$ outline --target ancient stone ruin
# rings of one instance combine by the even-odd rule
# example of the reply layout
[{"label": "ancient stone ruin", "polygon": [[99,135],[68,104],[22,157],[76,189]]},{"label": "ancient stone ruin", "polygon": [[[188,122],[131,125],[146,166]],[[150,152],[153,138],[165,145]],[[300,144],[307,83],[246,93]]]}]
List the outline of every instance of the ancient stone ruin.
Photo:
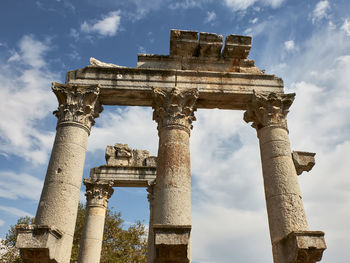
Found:
[{"label": "ancient stone ruin", "polygon": [[314,153],[291,152],[286,117],[296,94],[285,94],[282,80],[257,68],[248,57],[251,46],[251,37],[233,35],[227,36],[224,43],[221,35],[189,31],[172,30],[170,36],[170,55],[149,55],[139,54],[137,68],[123,67],[91,59],[91,66],[68,72],[65,84],[53,83],[52,88],[59,102],[58,110],[54,112],[58,119],[56,136],[34,224],[28,227],[22,226],[18,228],[17,245],[25,262],[46,262],[68,263],[70,258],[87,142],[91,129],[102,110],[102,105],[144,106],[153,108],[153,118],[158,124],[159,145],[157,159],[150,157],[147,151],[131,150],[127,145],[119,144],[107,147],[106,154],[107,165],[93,168],[89,179],[84,180],[87,190],[87,214],[80,254],[80,262],[99,262],[103,227],[107,201],[116,186],[148,187],[150,203],[150,231],[148,239],[148,262],[191,262],[191,208],[190,135],[197,108],[215,108],[245,111],[243,119],[255,129],[259,140],[267,209],[274,263],[314,263],[320,261],[326,247],[323,232],[309,230],[302,201],[297,175],[312,168],[314,161]]}]

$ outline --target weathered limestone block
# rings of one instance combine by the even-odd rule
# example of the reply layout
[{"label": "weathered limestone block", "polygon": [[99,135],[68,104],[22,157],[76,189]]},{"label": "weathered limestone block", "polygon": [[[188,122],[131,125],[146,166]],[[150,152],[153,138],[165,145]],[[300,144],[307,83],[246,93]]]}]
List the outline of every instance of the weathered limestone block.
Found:
[{"label": "weathered limestone block", "polygon": [[79,258],[78,262],[85,263],[99,263],[100,261],[101,252],[106,212],[108,200],[113,193],[113,183],[109,181],[96,181],[89,179],[84,179],[84,183],[86,187],[87,208],[86,213],[82,238],[80,243]]},{"label": "weathered limestone block", "polygon": [[[102,110],[102,107],[98,100],[100,90],[98,85],[86,86],[76,86],[53,83],[52,88],[57,97],[59,103],[58,110],[54,112],[58,119],[56,136],[51,155],[40,200],[34,222],[36,226],[46,225],[59,230],[63,235],[57,240],[57,244],[54,251],[49,251],[48,255],[52,256],[52,258],[46,258],[47,262],[54,260],[59,263],[68,263],[70,259],[74,231],[83,172],[87,142],[91,127]],[[33,238],[40,240],[45,237],[33,234]],[[33,261],[27,260],[28,263],[36,262],[33,258]],[[18,246],[22,252],[21,242]]]},{"label": "weathered limestone block", "polygon": [[[188,228],[191,224],[191,186],[190,159],[189,140],[192,123],[195,119],[194,112],[196,109],[196,101],[198,97],[198,90],[194,89],[181,89],[177,88],[169,89],[165,89],[153,88],[153,95],[154,101],[153,110],[154,108],[153,118],[158,124],[159,144],[158,151],[157,174],[156,183],[154,189],[155,198],[154,207],[154,225],[160,225],[164,228],[174,229],[172,235],[179,235],[180,240],[187,238],[186,245],[182,243],[179,247],[178,244],[173,244],[172,239],[162,238],[162,246],[166,247],[168,258],[164,258],[162,253],[156,253],[156,262],[177,262],[177,254],[186,255],[186,261],[178,261],[181,262],[191,262],[191,249],[189,235],[185,237],[175,229]],[[157,241],[157,234],[155,231],[155,237]]]},{"label": "weathered limestone block", "polygon": [[132,149],[126,144],[117,143],[113,146],[107,146],[105,155],[107,164],[109,166],[122,166],[141,167],[145,166],[150,167],[156,167],[156,157],[150,155],[149,151],[143,150]]},{"label": "weathered limestone block", "polygon": [[200,32],[199,37],[199,56],[202,57],[206,57],[211,58],[209,57],[219,58],[221,55],[221,51],[223,44],[222,35],[218,35],[213,33],[208,33]]},{"label": "weathered limestone block", "polygon": [[156,263],[165,262],[176,262],[187,263],[192,261],[188,257],[190,246],[190,239],[191,225],[171,225],[173,226],[165,225],[153,224],[154,236],[154,240],[156,251]]},{"label": "weathered limestone block", "polygon": [[288,255],[285,261],[287,263],[315,263],[321,261],[323,252],[326,248],[326,244],[324,238],[324,233],[320,231],[294,231],[287,236],[277,244],[274,248],[274,257],[279,258],[284,255]]},{"label": "weathered limestone block", "polygon": [[251,47],[251,37],[249,36],[231,35],[227,36],[225,40],[225,44],[222,55],[226,58],[242,59],[246,59],[248,58]]},{"label": "weathered limestone block", "polygon": [[34,262],[36,263],[57,262],[55,259],[55,254],[58,241],[62,236],[62,232],[55,228],[43,225],[20,225],[16,227],[17,233],[17,238],[16,247],[20,248],[20,253],[21,257],[24,262]]},{"label": "weathered limestone block", "polygon": [[170,35],[170,56],[181,56],[188,57],[195,56],[198,48],[198,32],[194,31],[176,30],[171,30]]},{"label": "weathered limestone block", "polygon": [[315,157],[314,159],[315,153],[298,151],[293,151],[292,154],[293,161],[298,175],[305,171],[309,172],[313,167],[315,164]]},{"label": "weathered limestone block", "polygon": [[[287,244],[284,240],[288,239],[292,233],[311,233],[308,229],[305,213],[301,197],[301,193],[290,147],[286,117],[293,102],[295,94],[257,94],[254,92],[251,103],[248,106],[244,116],[245,122],[253,122],[252,126],[256,129],[259,140],[265,191],[265,196],[267,208],[271,240],[273,249],[274,263],[300,263],[304,261],[295,261],[302,256],[296,256],[299,252],[291,251]],[[301,254],[305,254],[307,258],[314,258],[314,250],[311,245],[308,247],[303,247]],[[317,254],[320,261],[323,250]],[[307,263],[315,262],[317,261],[305,261]],[[291,254],[294,261],[291,260]]]}]

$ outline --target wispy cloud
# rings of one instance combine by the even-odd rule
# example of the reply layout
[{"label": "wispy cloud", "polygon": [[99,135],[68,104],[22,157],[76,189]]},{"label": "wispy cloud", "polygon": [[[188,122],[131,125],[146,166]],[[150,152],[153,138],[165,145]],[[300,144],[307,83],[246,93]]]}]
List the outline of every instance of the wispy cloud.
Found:
[{"label": "wispy cloud", "polygon": [[295,44],[294,40],[289,40],[284,42],[284,47],[287,52],[291,52],[296,50],[297,48]]},{"label": "wispy cloud", "polygon": [[346,32],[347,36],[350,36],[350,21],[349,19],[345,19],[345,20],[342,26],[341,27],[342,30]]},{"label": "wispy cloud", "polygon": [[33,215],[32,214],[20,209],[14,207],[4,206],[0,206],[0,211],[3,211],[11,214],[15,216],[20,217],[26,216],[33,217]]},{"label": "wispy cloud", "polygon": [[1,182],[0,189],[0,197],[7,199],[11,199],[16,200],[14,199],[22,198],[34,200],[38,200],[39,199],[43,183],[42,181],[35,177],[28,174],[21,173],[21,174],[16,173],[9,171],[0,171],[0,178]]},{"label": "wispy cloud", "polygon": [[328,17],[328,12],[330,9],[330,5],[328,1],[329,0],[323,0],[319,2],[318,2],[314,9],[312,13],[312,22],[315,23],[323,19]]},{"label": "wispy cloud", "polygon": [[255,4],[259,4],[272,7],[273,8],[275,8],[280,7],[285,0],[225,0],[224,3],[225,5],[234,11],[242,11],[247,9],[250,7],[254,6]]},{"label": "wispy cloud", "polygon": [[0,95],[0,114],[2,117],[0,124],[0,144],[1,148],[0,152],[6,155],[10,154],[14,154],[36,163],[43,163],[47,160],[49,148],[51,147],[53,138],[53,133],[42,132],[43,128],[42,122],[46,116],[51,115],[52,110],[57,107],[57,102],[50,89],[52,80],[58,79],[57,74],[49,70],[45,57],[46,53],[50,50],[50,43],[38,40],[32,35],[24,35],[20,41],[17,49],[12,52],[13,54],[8,60],[7,64],[4,63],[0,65],[0,80],[1,84]]},{"label": "wispy cloud", "polygon": [[208,11],[207,14],[207,16],[205,20],[205,23],[209,23],[214,21],[216,18],[216,13],[213,11]]},{"label": "wispy cloud", "polygon": [[96,33],[102,36],[115,36],[117,33],[119,29],[121,20],[120,10],[116,11],[110,12],[107,15],[103,16],[100,20],[90,21],[89,22],[85,21],[81,25],[81,31],[87,33]]}]

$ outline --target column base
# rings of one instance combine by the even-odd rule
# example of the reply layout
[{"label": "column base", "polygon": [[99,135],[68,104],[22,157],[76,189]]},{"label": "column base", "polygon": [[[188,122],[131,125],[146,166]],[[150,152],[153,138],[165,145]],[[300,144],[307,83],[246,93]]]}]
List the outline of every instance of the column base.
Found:
[{"label": "column base", "polygon": [[323,252],[326,248],[326,244],[324,238],[324,232],[318,231],[296,231],[291,233],[280,241],[273,244],[274,263],[314,263],[320,261],[322,258]]},{"label": "column base", "polygon": [[17,235],[16,247],[20,249],[20,255],[22,259],[25,263],[56,263],[55,254],[58,242],[62,235],[61,231],[52,227],[45,225],[19,225],[16,229],[18,234]]},{"label": "column base", "polygon": [[187,263],[192,262],[189,255],[190,239],[191,225],[161,225],[153,225],[154,234],[155,242],[154,241],[156,254],[155,263],[161,263],[172,262]]}]

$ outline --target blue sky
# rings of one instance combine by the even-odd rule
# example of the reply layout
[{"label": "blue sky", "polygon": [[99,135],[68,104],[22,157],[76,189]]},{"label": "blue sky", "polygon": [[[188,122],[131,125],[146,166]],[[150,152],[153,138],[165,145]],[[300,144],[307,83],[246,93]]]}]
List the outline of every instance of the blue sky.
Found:
[{"label": "blue sky", "polygon": [[[316,152],[316,164],[311,172],[302,174],[299,179],[310,229],[325,231],[328,248],[322,262],[347,263],[347,249],[350,243],[350,179],[349,175],[350,137],[350,94],[350,2],[346,0],[220,0],[188,0],[182,1],[160,0],[99,0],[37,0],[2,0],[0,13],[0,237],[4,237],[10,224],[14,224],[19,216],[35,214],[55,133],[56,118],[51,114],[57,107],[57,101],[50,87],[52,81],[64,82],[66,71],[84,67],[89,64],[89,58],[94,57],[102,61],[136,68],[137,53],[168,54],[170,29],[182,29],[226,35],[237,34],[254,36],[250,56],[259,68],[284,79],[286,92],[296,92],[297,96],[288,116],[288,122],[292,149]],[[258,143],[255,130],[243,121],[243,112],[212,110],[198,110],[191,137],[193,236],[193,262],[227,263],[236,262],[272,262]],[[104,164],[104,148],[117,142],[128,143],[130,147],[149,150],[156,156],[158,140],[151,109],[138,107],[114,107],[108,106],[96,121],[90,137],[85,165],[84,177],[88,177],[90,168]],[[148,223],[148,206],[145,189],[116,189],[110,203],[116,210],[121,211],[127,225],[138,219]]]}]

